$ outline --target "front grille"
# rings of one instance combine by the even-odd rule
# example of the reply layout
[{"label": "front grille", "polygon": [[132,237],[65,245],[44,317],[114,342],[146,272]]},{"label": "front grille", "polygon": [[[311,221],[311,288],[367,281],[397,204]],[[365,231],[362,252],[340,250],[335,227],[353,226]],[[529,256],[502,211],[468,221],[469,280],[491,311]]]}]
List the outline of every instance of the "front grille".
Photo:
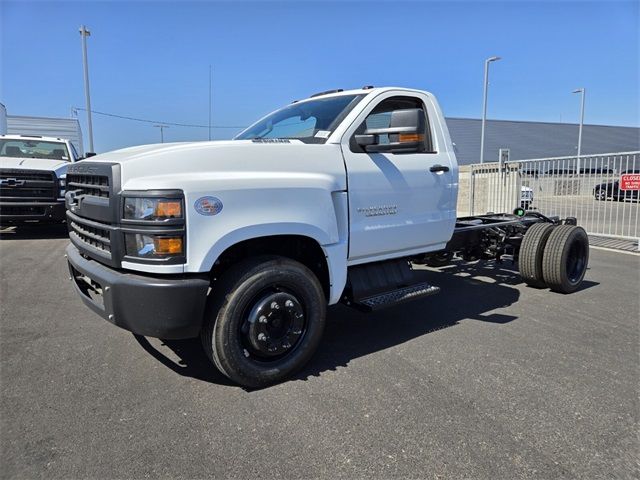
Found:
[{"label": "front grille", "polygon": [[107,176],[99,175],[77,174],[68,174],[66,178],[67,184],[67,190],[74,191],[76,196],[88,195],[98,197],[109,198],[110,194],[109,185],[109,179]]},{"label": "front grille", "polygon": [[17,201],[16,202],[32,201],[55,200],[58,196],[58,189],[57,180],[54,172],[46,171],[35,171],[15,169],[0,169],[0,199],[5,202]]},{"label": "front grille", "polygon": [[78,242],[83,246],[98,250],[105,256],[111,259],[111,232],[108,225],[92,221],[88,221],[74,215],[70,215],[68,224],[70,237]]},{"label": "front grille", "polygon": [[44,216],[46,212],[46,207],[42,206],[22,206],[4,205],[0,207],[0,215],[17,217],[20,216]]}]

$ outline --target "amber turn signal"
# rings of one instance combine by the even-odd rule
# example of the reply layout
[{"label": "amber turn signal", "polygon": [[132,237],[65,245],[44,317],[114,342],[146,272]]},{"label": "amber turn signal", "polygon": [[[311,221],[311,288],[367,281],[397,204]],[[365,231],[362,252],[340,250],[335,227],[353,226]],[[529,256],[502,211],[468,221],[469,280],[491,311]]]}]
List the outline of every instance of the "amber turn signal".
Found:
[{"label": "amber turn signal", "polygon": [[182,205],[181,201],[177,200],[160,200],[156,205],[155,216],[161,218],[177,218],[182,216]]},{"label": "amber turn signal", "polygon": [[156,254],[165,255],[175,254],[179,254],[183,252],[183,244],[182,237],[177,237],[173,238],[169,237],[154,237],[154,249]]},{"label": "amber turn signal", "polygon": [[399,142],[403,143],[404,142],[419,142],[424,140],[424,135],[415,133],[410,133],[412,134],[399,134]]}]

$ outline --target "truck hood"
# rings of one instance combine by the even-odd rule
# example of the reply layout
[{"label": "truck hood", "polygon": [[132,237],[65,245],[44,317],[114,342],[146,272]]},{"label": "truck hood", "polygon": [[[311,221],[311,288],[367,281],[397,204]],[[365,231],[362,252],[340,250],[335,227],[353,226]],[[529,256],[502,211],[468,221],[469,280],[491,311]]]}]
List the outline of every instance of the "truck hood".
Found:
[{"label": "truck hood", "polygon": [[131,190],[193,188],[194,181],[224,183],[240,189],[276,181],[291,180],[290,184],[307,184],[313,177],[322,184],[331,183],[333,190],[345,190],[346,178],[340,144],[307,144],[293,139],[268,141],[240,140],[159,144],[132,147],[101,154],[86,160],[87,163],[103,162],[120,164],[122,190]]},{"label": "truck hood", "polygon": [[8,168],[26,170],[37,170],[58,171],[62,167],[68,166],[71,162],[62,160],[21,157],[0,157],[0,168]]}]

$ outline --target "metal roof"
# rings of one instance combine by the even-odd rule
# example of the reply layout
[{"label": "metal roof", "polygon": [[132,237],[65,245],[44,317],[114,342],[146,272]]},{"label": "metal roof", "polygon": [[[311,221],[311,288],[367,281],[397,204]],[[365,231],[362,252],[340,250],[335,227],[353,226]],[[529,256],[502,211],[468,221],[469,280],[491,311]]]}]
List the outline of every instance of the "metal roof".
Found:
[{"label": "metal roof", "polygon": [[[485,143],[484,160],[488,162],[497,161],[499,148],[510,148],[510,160],[571,156],[577,154],[578,124],[498,120],[487,120],[485,131]],[[586,155],[615,152],[640,151],[640,128],[584,124],[583,129],[581,154]],[[447,124],[459,164],[464,165],[478,162],[480,150],[481,119],[453,118],[446,118]]]}]

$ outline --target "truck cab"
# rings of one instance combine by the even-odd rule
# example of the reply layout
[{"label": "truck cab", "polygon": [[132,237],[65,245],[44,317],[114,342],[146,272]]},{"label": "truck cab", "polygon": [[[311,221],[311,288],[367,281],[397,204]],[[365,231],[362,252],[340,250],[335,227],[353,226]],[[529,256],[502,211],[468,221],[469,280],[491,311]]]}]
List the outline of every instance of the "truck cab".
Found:
[{"label": "truck cab", "polygon": [[30,135],[0,135],[0,224],[4,225],[37,222],[57,223],[65,220],[65,206],[64,202],[66,169],[70,164],[79,160],[79,156],[71,141],[61,138]]},{"label": "truck cab", "polygon": [[468,259],[480,255],[499,257],[510,248],[516,251],[528,225],[541,219],[498,218],[465,220],[456,218],[458,167],[444,117],[434,96],[424,91],[395,87],[331,90],[294,102],[263,117],[231,140],[138,146],[103,154],[68,167],[66,199],[70,244],[67,249],[70,277],[83,303],[108,321],[137,334],[169,339],[200,337],[204,350],[218,370],[243,386],[259,387],[281,380],[306,363],[317,348],[324,326],[327,306],[340,302],[367,311],[438,293],[439,288],[414,279],[410,263],[417,260],[451,258],[453,247]]}]

